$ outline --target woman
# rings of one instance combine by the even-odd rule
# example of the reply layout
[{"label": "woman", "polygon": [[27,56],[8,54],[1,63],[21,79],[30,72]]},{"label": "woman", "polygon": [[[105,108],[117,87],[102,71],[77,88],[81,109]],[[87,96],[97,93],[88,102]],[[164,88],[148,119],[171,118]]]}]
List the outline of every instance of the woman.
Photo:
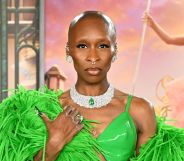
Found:
[{"label": "woman", "polygon": [[162,40],[168,44],[177,45],[184,45],[184,36],[172,36],[169,34],[156,22],[155,21],[146,11],[143,17],[144,21],[148,22],[149,26],[155,31]]},{"label": "woman", "polygon": [[[136,147],[137,154],[139,153],[139,149],[142,144],[146,143],[147,140],[155,134],[156,126],[154,111],[148,102],[141,98],[133,97],[130,105],[125,108],[127,101],[131,96],[123,92],[116,89],[111,85],[109,83],[107,79],[107,74],[111,66],[111,63],[115,60],[117,52],[115,27],[109,17],[100,12],[94,11],[87,11],[77,16],[70,24],[68,35],[68,41],[66,49],[67,56],[67,60],[72,61],[78,76],[77,81],[74,87],[64,93],[60,98],[61,104],[66,108],[52,123],[46,116],[42,115],[42,117],[48,129],[48,139],[46,149],[46,159],[47,161],[56,159],[58,154],[67,143],[71,141],[74,136],[83,128],[78,116],[79,112],[86,119],[99,121],[101,123],[96,125],[93,131],[94,138],[95,136],[104,149],[110,153],[113,151],[113,155],[104,156],[100,155],[100,159],[112,160],[116,161],[121,160],[128,160],[132,155]],[[106,132],[106,128],[116,120],[119,117],[120,127],[115,127],[118,129],[112,129],[114,134],[109,134],[109,138],[104,137],[102,135]],[[108,139],[112,139],[116,134],[116,138],[121,133],[122,136],[118,140],[122,142],[117,146],[117,142],[108,143]],[[41,151],[35,158],[35,161],[40,160],[42,153]],[[124,148],[126,139],[130,139],[129,142],[130,146],[126,145],[128,149]],[[127,112],[129,114],[125,115],[120,118],[120,114]],[[131,137],[123,136],[124,135],[131,135]],[[64,121],[64,126],[60,123]],[[127,126],[126,124],[130,124],[132,126]],[[105,138],[106,142],[102,141]]]},{"label": "woman", "polygon": [[[184,127],[184,120],[182,116],[181,118],[182,114],[183,102],[181,97],[183,97],[182,92],[183,94],[184,89],[182,85],[180,84],[183,84],[184,80],[183,78],[177,78],[167,85],[167,88],[166,88],[170,106],[173,107],[171,112],[168,113],[168,117],[175,118],[177,118],[177,120],[175,123],[175,125],[179,125],[180,127]],[[168,44],[183,46],[184,44],[184,35],[182,36],[173,36],[169,34],[153,19],[151,15],[146,12],[145,11],[143,18],[148,24],[158,35],[162,40]],[[177,116],[181,115],[180,116],[180,117]],[[179,112],[180,111],[182,112]]]},{"label": "woman", "polygon": [[[38,161],[42,160],[49,161],[57,160],[58,161],[98,161],[102,160],[113,161],[159,161],[171,159],[180,160],[184,159],[182,154],[184,145],[183,138],[184,134],[183,130],[169,127],[163,123],[160,119],[156,122],[154,110],[148,102],[141,98],[132,96],[116,89],[107,81],[107,74],[111,66],[111,63],[115,61],[117,53],[116,34],[115,28],[110,18],[98,11],[87,11],[74,18],[70,25],[68,35],[68,42],[66,48],[66,56],[68,62],[72,62],[77,73],[77,79],[76,84],[63,94],[45,89],[27,91],[20,86],[15,94],[3,101],[0,105],[0,120],[1,124],[0,129],[0,139],[1,143],[0,148],[0,160],[5,161],[10,160],[33,160]],[[35,115],[35,108],[42,119]],[[46,124],[47,132],[43,123]],[[134,153],[136,150],[138,158]]]}]

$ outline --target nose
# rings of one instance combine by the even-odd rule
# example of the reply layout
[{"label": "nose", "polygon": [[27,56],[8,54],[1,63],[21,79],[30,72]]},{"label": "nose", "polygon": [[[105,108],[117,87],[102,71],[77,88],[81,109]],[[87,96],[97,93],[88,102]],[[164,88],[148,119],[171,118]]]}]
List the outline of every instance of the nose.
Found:
[{"label": "nose", "polygon": [[87,61],[94,62],[96,62],[100,60],[99,54],[98,53],[95,48],[94,48],[90,49],[90,50],[87,56]]}]

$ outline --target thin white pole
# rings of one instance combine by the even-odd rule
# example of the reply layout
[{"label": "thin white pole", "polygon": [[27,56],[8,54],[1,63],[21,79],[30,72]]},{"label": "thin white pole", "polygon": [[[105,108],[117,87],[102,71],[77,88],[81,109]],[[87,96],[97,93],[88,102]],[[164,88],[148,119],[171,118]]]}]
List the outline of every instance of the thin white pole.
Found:
[{"label": "thin white pole", "polygon": [[[133,78],[132,85],[132,89],[131,94],[133,95],[135,91],[137,79],[138,77],[140,67],[140,63],[143,51],[143,49],[145,38],[146,31],[147,27],[147,23],[146,22],[143,24],[143,28],[141,36],[141,41],[140,46],[138,52],[138,57],[136,63],[135,72]],[[146,11],[147,12],[149,12],[151,5],[151,0],[148,0]]]}]

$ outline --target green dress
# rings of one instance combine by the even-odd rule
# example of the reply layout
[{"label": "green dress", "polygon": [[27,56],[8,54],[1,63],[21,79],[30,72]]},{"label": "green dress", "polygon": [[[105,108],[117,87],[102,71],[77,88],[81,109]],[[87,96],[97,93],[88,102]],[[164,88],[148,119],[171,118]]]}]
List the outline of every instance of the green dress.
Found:
[{"label": "green dress", "polygon": [[126,103],[125,111],[116,117],[107,127],[100,135],[97,139],[98,142],[101,147],[103,148],[104,152],[104,156],[107,161],[127,161],[134,153],[136,145],[137,138],[137,134],[135,126],[133,121],[130,115],[128,110],[130,106],[131,102],[132,96],[129,95],[128,98],[127,105]]},{"label": "green dress", "polygon": [[[62,149],[56,161],[100,161],[97,153],[102,153],[107,161],[128,161],[126,160],[135,161],[184,161],[184,129],[180,129],[166,124],[164,118],[157,117],[157,132],[153,137],[149,139],[147,143],[141,147],[139,156],[132,156],[135,150],[136,140],[137,139],[135,126],[128,110],[130,106],[131,98],[130,95],[126,106],[126,110],[113,120],[100,136],[97,139],[92,136],[91,132],[92,128],[90,123],[94,121],[83,119],[84,128]],[[46,87],[42,88],[38,91],[34,90],[27,90],[20,86],[15,91],[15,93],[0,103],[0,161],[33,161],[33,158],[41,148],[44,153],[47,137],[47,130],[41,118],[35,113],[35,107],[47,115],[51,119],[55,119],[59,113],[63,111],[58,98],[62,92],[56,92],[48,90]],[[44,161],[44,154],[43,156],[43,161]]]}]

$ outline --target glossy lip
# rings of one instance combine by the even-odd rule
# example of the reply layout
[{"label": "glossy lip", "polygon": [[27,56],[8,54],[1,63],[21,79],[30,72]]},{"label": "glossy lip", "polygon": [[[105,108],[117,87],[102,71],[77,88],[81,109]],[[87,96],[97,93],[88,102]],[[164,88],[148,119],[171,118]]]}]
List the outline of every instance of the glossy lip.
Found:
[{"label": "glossy lip", "polygon": [[90,68],[86,68],[85,71],[87,71],[89,75],[95,76],[99,74],[101,70],[100,68],[96,67],[92,67]]}]

